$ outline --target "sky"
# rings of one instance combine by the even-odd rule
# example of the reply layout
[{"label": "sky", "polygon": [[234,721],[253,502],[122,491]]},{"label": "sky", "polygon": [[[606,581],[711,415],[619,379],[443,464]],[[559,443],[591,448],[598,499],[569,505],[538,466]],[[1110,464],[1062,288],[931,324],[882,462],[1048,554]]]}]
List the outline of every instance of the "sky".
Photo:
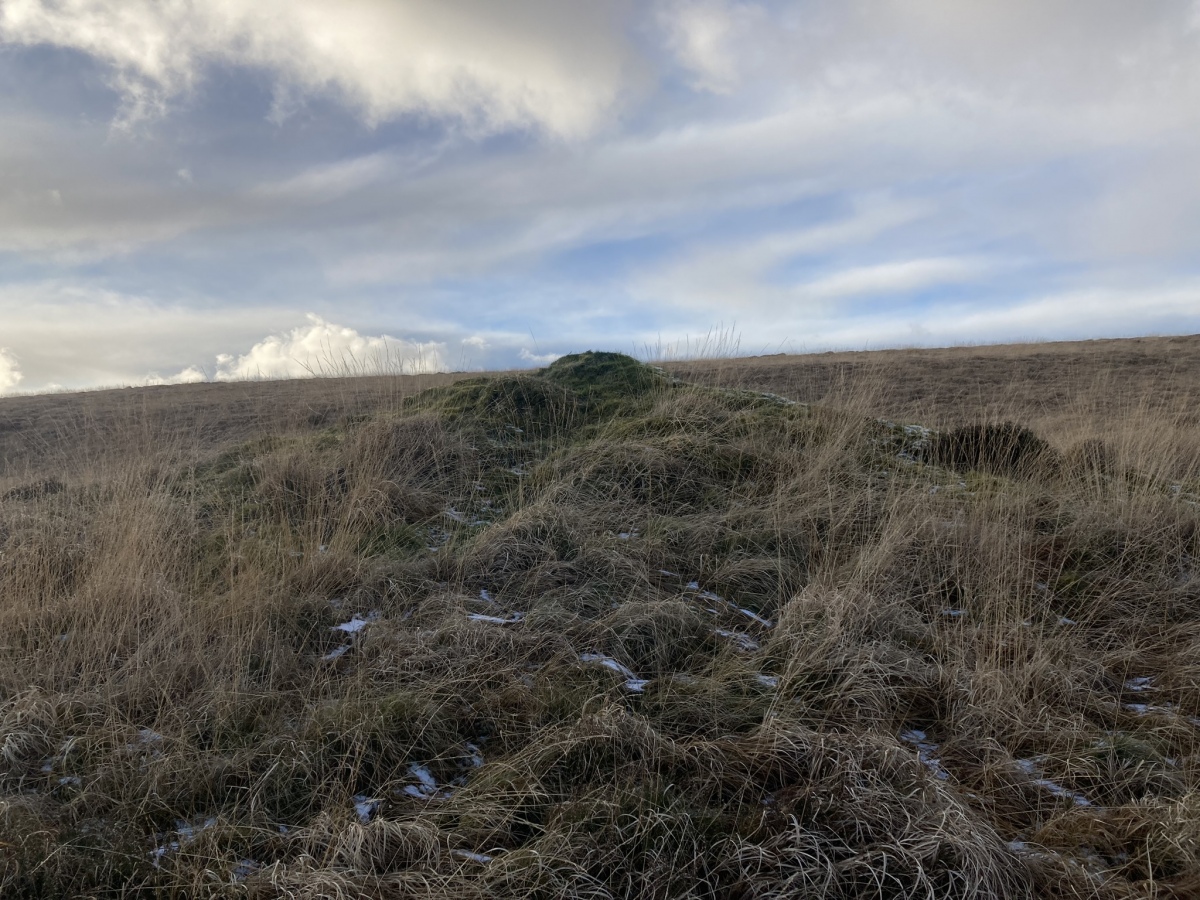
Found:
[{"label": "sky", "polygon": [[472,370],[544,365],[560,354],[598,348],[658,356],[736,348],[741,354],[1200,333],[1200,0],[293,0],[0,0],[0,393],[368,371]]}]

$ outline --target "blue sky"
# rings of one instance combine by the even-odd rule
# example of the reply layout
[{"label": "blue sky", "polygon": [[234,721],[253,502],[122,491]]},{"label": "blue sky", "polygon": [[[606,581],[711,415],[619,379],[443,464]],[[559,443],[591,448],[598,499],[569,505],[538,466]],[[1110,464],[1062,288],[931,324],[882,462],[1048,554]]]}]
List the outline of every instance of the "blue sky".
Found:
[{"label": "blue sky", "polygon": [[0,392],[283,375],[379,364],[440,368],[534,366],[566,351],[691,346],[716,327],[737,335],[744,353],[1200,332],[1200,3],[1193,0],[793,0],[507,0],[0,0]]}]

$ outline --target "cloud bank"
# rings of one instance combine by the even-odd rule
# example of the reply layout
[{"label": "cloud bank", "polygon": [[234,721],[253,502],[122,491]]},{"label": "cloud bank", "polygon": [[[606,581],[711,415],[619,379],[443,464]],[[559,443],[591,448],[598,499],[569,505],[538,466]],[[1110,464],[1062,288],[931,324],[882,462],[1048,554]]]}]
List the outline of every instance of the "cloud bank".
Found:
[{"label": "cloud bank", "polygon": [[8,393],[18,386],[24,378],[16,358],[5,348],[0,348],[0,394]]},{"label": "cloud bank", "polygon": [[586,134],[614,103],[624,78],[625,51],[610,18],[622,4],[563,4],[554,0],[521,0],[499,4],[485,0],[338,0],[225,0],[219,4],[202,0],[7,0],[0,9],[0,35],[8,42],[27,45],[48,44],[83,52],[107,64],[124,103],[119,121],[126,126],[163,112],[171,103],[195,89],[212,67],[233,65],[263,70],[273,81],[276,117],[288,115],[310,95],[331,94],[355,109],[371,124],[406,114],[449,118],[477,131],[534,127],[562,137]]},{"label": "cloud bank", "polygon": [[151,384],[172,384],[208,381],[232,381],[388,374],[419,374],[446,370],[445,345],[437,342],[415,342],[386,335],[366,336],[349,327],[329,322],[314,314],[307,314],[307,324],[262,338],[243,354],[219,353],[210,372],[194,364],[167,378],[152,374],[145,381]]}]

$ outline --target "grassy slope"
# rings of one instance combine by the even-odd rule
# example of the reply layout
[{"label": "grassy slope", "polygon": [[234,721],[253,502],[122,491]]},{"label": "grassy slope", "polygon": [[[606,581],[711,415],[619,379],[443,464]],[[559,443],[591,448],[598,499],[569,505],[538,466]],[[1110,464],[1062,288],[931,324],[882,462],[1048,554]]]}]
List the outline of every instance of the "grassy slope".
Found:
[{"label": "grassy slope", "polygon": [[1176,419],[1098,443],[1075,431],[1024,458],[968,451],[1006,434],[962,432],[956,444],[840,407],[794,404],[756,393],[684,385],[622,357],[565,359],[539,374],[463,380],[343,418],[202,451],[131,438],[138,450],[54,481],[44,471],[9,477],[0,512],[0,844],[4,896],[848,897],[1193,896],[1200,887],[1200,592],[1196,444]]}]

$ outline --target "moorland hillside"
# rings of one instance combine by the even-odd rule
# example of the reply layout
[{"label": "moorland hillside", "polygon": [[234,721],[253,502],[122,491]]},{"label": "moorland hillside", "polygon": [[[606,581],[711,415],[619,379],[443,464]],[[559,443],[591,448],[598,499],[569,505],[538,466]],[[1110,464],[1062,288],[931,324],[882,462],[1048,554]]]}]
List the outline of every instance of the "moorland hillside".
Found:
[{"label": "moorland hillside", "polygon": [[6,897],[601,898],[1196,897],[1200,892],[1200,455],[1198,339],[1161,343],[991,348],[645,365],[615,353],[568,356],[539,372],[193,386],[0,399],[0,894]]}]

